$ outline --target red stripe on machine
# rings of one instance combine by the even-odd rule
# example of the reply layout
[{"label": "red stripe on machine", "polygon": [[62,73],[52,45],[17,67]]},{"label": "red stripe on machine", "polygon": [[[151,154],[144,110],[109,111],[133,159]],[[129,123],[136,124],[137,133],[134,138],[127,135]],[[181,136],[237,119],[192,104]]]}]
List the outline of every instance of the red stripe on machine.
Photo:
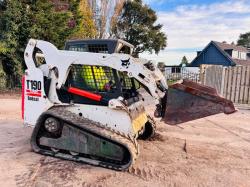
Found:
[{"label": "red stripe on machine", "polygon": [[25,75],[23,75],[22,78],[22,97],[21,108],[22,114],[21,112],[22,116],[22,119],[24,119],[24,102],[25,92],[24,94],[25,90]]},{"label": "red stripe on machine", "polygon": [[41,93],[41,91],[40,90],[35,92],[30,91],[32,90],[26,89],[26,93],[31,93],[29,92],[34,93]]},{"label": "red stripe on machine", "polygon": [[92,93],[87,91],[72,87],[71,86],[68,90],[68,92],[73,94],[82,96],[96,101],[101,101],[102,96],[97,94]]},{"label": "red stripe on machine", "polygon": [[27,96],[40,97],[41,97],[41,94],[39,93],[27,93]]}]

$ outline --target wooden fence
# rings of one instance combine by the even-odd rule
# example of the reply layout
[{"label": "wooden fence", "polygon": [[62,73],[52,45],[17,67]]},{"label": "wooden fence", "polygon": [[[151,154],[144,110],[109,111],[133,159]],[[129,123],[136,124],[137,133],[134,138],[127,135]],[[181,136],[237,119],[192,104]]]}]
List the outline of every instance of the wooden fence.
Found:
[{"label": "wooden fence", "polygon": [[250,104],[250,66],[245,66],[227,67],[212,65],[204,65],[202,66],[201,67],[201,80],[202,84],[216,88],[219,94],[235,103],[240,104]]}]

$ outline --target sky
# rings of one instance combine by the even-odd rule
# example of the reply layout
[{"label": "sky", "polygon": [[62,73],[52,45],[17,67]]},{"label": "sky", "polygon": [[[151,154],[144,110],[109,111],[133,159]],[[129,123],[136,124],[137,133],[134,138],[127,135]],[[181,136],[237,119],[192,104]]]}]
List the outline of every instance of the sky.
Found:
[{"label": "sky", "polygon": [[212,40],[221,42],[225,41],[228,43],[237,43],[238,36],[242,33],[250,32],[250,0],[143,0],[145,4],[148,4],[152,9],[156,11],[158,18],[157,22],[163,25],[162,31],[165,32],[168,38],[167,43],[168,43],[167,48],[162,51],[157,55],[147,53],[143,53],[140,57],[159,62],[163,62],[167,65],[179,64],[183,56],[185,55],[190,63],[193,60],[199,50],[201,50]]}]

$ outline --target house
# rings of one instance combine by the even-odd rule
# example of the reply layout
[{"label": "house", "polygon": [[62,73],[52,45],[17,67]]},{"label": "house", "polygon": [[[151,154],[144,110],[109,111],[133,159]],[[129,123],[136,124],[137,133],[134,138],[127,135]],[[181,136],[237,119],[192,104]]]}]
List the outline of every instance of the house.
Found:
[{"label": "house", "polygon": [[242,46],[238,46],[233,44],[228,44],[225,42],[221,42],[211,41],[202,51],[198,51],[197,54],[196,58],[191,62],[189,66],[194,67],[198,67],[202,64],[206,64],[221,65],[226,66],[245,65],[249,65],[250,67],[250,50]]}]

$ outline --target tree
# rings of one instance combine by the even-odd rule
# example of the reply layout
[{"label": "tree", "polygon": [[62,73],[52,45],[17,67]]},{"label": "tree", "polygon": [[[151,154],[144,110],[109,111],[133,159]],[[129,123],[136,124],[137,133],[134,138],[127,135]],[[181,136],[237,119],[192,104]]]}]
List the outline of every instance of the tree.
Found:
[{"label": "tree", "polygon": [[127,41],[135,46],[134,56],[138,57],[139,53],[141,53],[145,51],[149,51],[151,53],[156,52],[154,53],[158,54],[160,50],[164,49],[166,46],[166,42],[167,38],[165,34],[161,32],[162,26],[161,24],[156,24],[157,16],[155,12],[148,6],[143,4],[141,0],[135,0],[131,1],[126,1],[123,7],[122,12],[117,22],[112,29],[112,36],[114,37],[121,38]]},{"label": "tree", "polygon": [[164,73],[165,71],[165,63],[163,62],[158,62],[157,66],[160,70],[160,71]]},{"label": "tree", "polygon": [[123,5],[126,0],[88,0],[89,4],[90,8],[91,6],[94,21],[97,31],[96,39],[97,38],[105,38],[109,37],[110,33],[110,28],[112,28],[112,25],[116,23],[117,19],[117,16],[120,15]]},{"label": "tree", "polygon": [[97,32],[93,17],[93,14],[90,7],[88,0],[71,0],[70,3],[70,11],[71,11],[73,15],[73,19],[71,20],[72,26],[75,26],[75,31],[70,35],[70,39],[90,38],[95,38],[97,34]]},{"label": "tree", "polygon": [[186,57],[187,56],[183,56],[183,58],[182,58],[180,66],[188,66],[188,61]]},{"label": "tree", "polygon": [[21,64],[23,57],[23,50],[25,41],[23,39],[28,37],[27,29],[29,26],[29,22],[27,13],[26,8],[21,1],[15,0],[9,1],[1,1],[1,5],[0,30],[0,58],[2,61],[3,70],[9,75],[12,74],[18,74],[21,72],[22,64]]},{"label": "tree", "polygon": [[237,42],[237,45],[239,45],[249,48],[250,46],[250,32],[248,32],[244,34],[240,34],[239,38]]},{"label": "tree", "polygon": [[[61,11],[56,11],[53,1],[45,0],[4,0],[0,2],[0,59],[2,62],[4,71],[9,75],[12,74],[21,74],[22,70],[22,66],[24,66],[23,54],[29,38],[32,38],[44,40],[51,42],[59,48],[63,47],[66,39],[74,37],[92,37],[91,25],[90,23],[92,19],[90,14],[86,11],[87,9],[86,0],[69,0],[69,9]],[[93,24],[92,23],[92,28],[95,28]]]},{"label": "tree", "polygon": [[28,31],[26,32],[30,32],[30,37],[44,40],[49,41],[57,46],[57,47],[62,48],[64,45],[66,39],[75,31],[74,28],[69,26],[69,23],[72,18],[72,15],[67,11],[55,11],[54,5],[49,1],[47,0],[36,0],[35,2],[30,4],[29,14],[29,18],[32,24],[30,25]]},{"label": "tree", "polygon": [[114,6],[114,12],[111,18],[110,22],[109,31],[109,35],[112,35],[112,29],[115,28],[116,25],[118,21],[119,15],[121,14],[124,4],[126,0],[118,0],[114,1],[117,3]]}]

